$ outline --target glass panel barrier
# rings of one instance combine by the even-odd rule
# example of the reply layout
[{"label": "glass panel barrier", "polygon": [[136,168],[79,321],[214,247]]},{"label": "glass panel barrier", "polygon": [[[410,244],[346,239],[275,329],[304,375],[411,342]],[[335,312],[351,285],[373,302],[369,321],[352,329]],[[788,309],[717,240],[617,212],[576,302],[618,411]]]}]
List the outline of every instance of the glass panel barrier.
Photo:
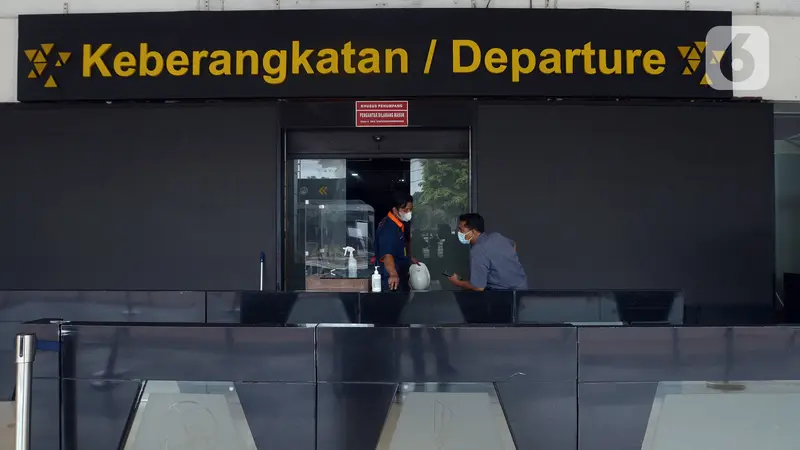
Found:
[{"label": "glass panel barrier", "polygon": [[401,383],[390,408],[376,450],[516,450],[512,436],[494,383]]},{"label": "glass panel barrier", "polygon": [[[63,450],[147,450],[151,449],[234,450],[424,450],[475,449],[622,450],[796,449],[800,434],[793,419],[800,406],[800,327],[541,326],[386,326],[244,327],[73,323],[57,325],[61,345],[49,355],[44,350],[34,363],[34,404],[33,441],[55,442],[60,435]],[[118,369],[109,371],[108,350],[117,346]],[[45,341],[54,337],[53,323],[36,333]],[[59,370],[48,372],[49,360],[59,360]]]},{"label": "glass panel barrier", "polygon": [[760,449],[783,450],[795,449],[800,438],[800,429],[796,425],[796,413],[800,408],[800,381],[730,381],[724,382],[679,381],[658,383],[641,450],[703,449],[722,448],[729,450],[741,450]]},{"label": "glass panel barrier", "polygon": [[314,290],[341,290],[357,292],[361,290],[358,283],[347,285],[347,259],[342,251],[346,247],[353,247],[359,270],[357,281],[366,280],[374,227],[374,211],[370,206],[358,201],[349,201],[347,195],[347,161],[343,159],[301,159],[287,161],[288,179],[287,199],[286,288],[291,291]]},{"label": "glass panel barrier", "polygon": [[246,417],[233,383],[227,382],[190,382],[149,380],[144,383],[123,448],[125,450],[151,450],[155,449],[186,450],[256,450],[256,446]]}]

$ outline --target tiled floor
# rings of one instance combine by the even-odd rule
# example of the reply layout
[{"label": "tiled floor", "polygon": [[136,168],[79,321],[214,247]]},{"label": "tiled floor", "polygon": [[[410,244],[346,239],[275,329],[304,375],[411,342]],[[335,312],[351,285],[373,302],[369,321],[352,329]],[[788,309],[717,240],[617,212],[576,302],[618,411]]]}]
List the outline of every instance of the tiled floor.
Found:
[{"label": "tiled floor", "polygon": [[0,450],[13,450],[15,445],[14,438],[15,426],[15,406],[14,402],[0,402]]}]

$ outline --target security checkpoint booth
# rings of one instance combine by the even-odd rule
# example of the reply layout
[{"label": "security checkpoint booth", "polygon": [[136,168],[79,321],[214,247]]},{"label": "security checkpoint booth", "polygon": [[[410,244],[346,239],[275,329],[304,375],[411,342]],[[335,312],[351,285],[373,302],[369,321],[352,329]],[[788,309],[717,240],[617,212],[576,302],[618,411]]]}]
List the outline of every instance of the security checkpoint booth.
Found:
[{"label": "security checkpoint booth", "polygon": [[[796,404],[795,326],[780,326],[775,277],[794,270],[790,262],[776,263],[775,106],[765,100],[788,100],[798,92],[780,76],[793,64],[774,36],[791,37],[790,18],[746,17],[686,3],[676,10],[573,9],[567,5],[463,5],[462,9],[246,10],[229,0],[202,6],[214,12],[43,11],[14,19],[14,102],[0,106],[0,127],[11,144],[0,156],[1,197],[16,213],[0,224],[8,251],[0,273],[0,337],[20,334],[19,347],[0,353],[0,385],[18,392],[18,449],[268,448],[343,449],[706,448],[717,444],[736,449],[793,442],[787,414]],[[438,273],[461,267],[468,257],[450,243],[453,218],[465,210],[479,211],[491,228],[513,237],[533,288],[529,291],[466,293],[450,290]],[[406,293],[367,293],[374,266],[374,228],[386,211],[385,192],[402,185],[416,198],[411,250],[431,268],[431,290]],[[754,28],[748,43],[736,40],[743,25],[766,30],[768,46]],[[357,269],[350,275],[342,247],[354,248]],[[764,47],[773,62],[764,76]]]}]

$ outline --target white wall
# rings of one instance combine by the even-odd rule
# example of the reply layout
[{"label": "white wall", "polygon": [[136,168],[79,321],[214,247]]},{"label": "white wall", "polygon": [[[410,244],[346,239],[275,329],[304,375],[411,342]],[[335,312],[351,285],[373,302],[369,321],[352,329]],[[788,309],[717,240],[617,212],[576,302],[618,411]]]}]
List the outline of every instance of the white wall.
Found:
[{"label": "white wall", "polygon": [[0,19],[0,103],[5,103],[16,102],[17,80],[17,19]]},{"label": "white wall", "polygon": [[[489,2],[489,7],[502,8],[554,7],[563,8],[596,8],[682,10],[686,8],[687,0],[0,0],[0,17],[15,17],[20,14],[53,14],[62,13],[66,2],[70,13],[127,12],[139,11],[144,12],[207,9],[214,10],[223,10],[296,9],[322,9],[398,7],[402,8],[421,7],[451,8],[464,7],[485,7]],[[689,8],[693,10],[730,10],[737,14],[793,15],[800,16],[800,0],[707,0],[688,0]],[[757,2],[761,6],[756,10]]]},{"label": "white wall", "polygon": [[[760,16],[750,15],[752,16],[734,16],[732,25],[753,25],[762,27],[768,32],[770,44],[769,53],[770,76],[766,88],[752,92],[738,91],[734,93],[738,97],[759,97],[767,100],[782,101],[800,101],[800,17],[788,17]],[[758,57],[764,55],[754,55]]]},{"label": "white wall", "polygon": [[204,6],[204,0],[71,0],[0,0],[0,17],[15,17],[22,14],[59,14],[64,12],[65,4],[68,5],[68,13],[144,12],[191,10],[201,9],[200,6]]}]

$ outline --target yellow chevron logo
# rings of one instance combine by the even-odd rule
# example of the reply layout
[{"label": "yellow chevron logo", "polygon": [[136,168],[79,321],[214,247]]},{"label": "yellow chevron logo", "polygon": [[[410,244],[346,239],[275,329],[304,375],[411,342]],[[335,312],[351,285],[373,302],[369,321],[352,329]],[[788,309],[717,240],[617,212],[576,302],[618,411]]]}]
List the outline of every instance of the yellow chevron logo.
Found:
[{"label": "yellow chevron logo", "polygon": [[31,69],[27,77],[29,79],[44,79],[44,88],[57,88],[58,84],[53,73],[54,68],[61,67],[69,61],[71,56],[71,52],[54,51],[55,47],[54,43],[43,43],[37,48],[24,50],[25,55],[31,64]]},{"label": "yellow chevron logo", "polygon": [[[695,41],[690,45],[682,46],[678,46],[678,50],[686,63],[681,75],[693,75],[699,68],[703,61],[704,55],[707,49],[707,42],[703,41]],[[711,50],[712,54],[710,64],[719,64],[725,53],[725,50]],[[712,83],[710,77],[705,73],[700,81],[700,85],[706,85],[710,86]]]}]

